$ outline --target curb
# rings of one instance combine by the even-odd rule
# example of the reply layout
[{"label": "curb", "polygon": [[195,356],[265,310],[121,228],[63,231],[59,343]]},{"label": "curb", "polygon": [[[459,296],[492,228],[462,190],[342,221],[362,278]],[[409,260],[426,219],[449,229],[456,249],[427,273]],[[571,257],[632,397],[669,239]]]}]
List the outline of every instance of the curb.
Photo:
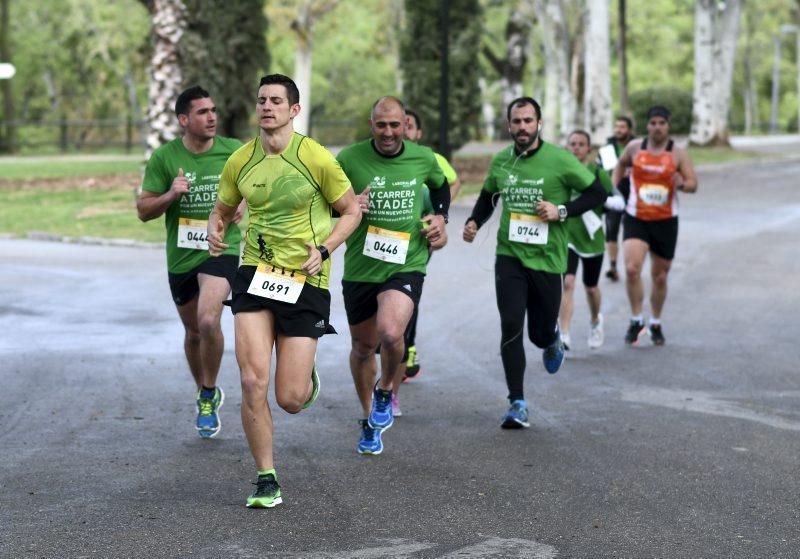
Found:
[{"label": "curb", "polygon": [[[74,244],[138,248],[149,249],[164,249],[165,243],[158,243],[139,241],[131,239],[108,239],[97,237],[82,236],[80,237],[62,236],[50,233],[38,231],[27,232],[24,238],[30,240],[50,242],[57,242]],[[13,235],[3,238],[14,239]]]}]

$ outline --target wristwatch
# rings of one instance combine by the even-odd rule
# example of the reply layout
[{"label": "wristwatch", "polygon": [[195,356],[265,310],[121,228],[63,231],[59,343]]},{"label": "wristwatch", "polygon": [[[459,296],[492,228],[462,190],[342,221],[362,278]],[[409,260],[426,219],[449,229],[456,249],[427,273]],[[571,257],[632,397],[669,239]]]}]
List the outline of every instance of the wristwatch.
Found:
[{"label": "wristwatch", "polygon": [[562,222],[566,220],[568,216],[567,208],[563,205],[558,205],[557,207],[559,219]]},{"label": "wristwatch", "polygon": [[329,258],[330,256],[328,249],[323,245],[319,245],[317,248],[321,255],[321,258],[323,262]]}]

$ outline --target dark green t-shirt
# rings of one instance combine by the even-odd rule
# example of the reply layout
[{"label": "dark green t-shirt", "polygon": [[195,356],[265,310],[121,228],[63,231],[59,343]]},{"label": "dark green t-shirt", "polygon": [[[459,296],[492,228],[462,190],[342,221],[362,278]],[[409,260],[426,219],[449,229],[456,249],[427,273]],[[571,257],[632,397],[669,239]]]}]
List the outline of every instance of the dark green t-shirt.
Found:
[{"label": "dark green t-shirt", "polygon": [[[568,233],[568,246],[581,256],[585,257],[603,254],[605,247],[605,236],[602,226],[597,229],[592,236],[589,232],[588,226],[583,216],[569,217],[566,221]],[[585,166],[594,175],[598,177],[605,191],[611,196],[613,190],[610,177],[606,171],[594,163],[590,163]],[[598,220],[602,219],[603,206],[599,205],[591,211],[597,216]],[[577,198],[581,193],[574,191],[571,199]]]},{"label": "dark green t-shirt", "polygon": [[526,268],[552,273],[565,273],[567,261],[567,234],[565,222],[541,222],[536,216],[536,205],[540,200],[559,205],[567,203],[571,198],[573,191],[582,192],[594,182],[594,175],[568,151],[549,143],[542,142],[539,148],[529,156],[521,157],[516,154],[512,145],[498,153],[491,162],[483,189],[493,193],[500,193],[503,206],[497,241],[497,254],[518,258]]},{"label": "dark green t-shirt", "polygon": [[343,279],[350,281],[382,283],[398,272],[425,272],[428,258],[427,239],[421,235],[425,186],[436,190],[444,185],[445,178],[432,150],[409,141],[404,141],[402,150],[398,155],[390,157],[379,154],[374,148],[370,139],[344,149],[337,158],[357,194],[370,187],[370,212],[364,214],[360,225],[347,241]]},{"label": "dark green t-shirt", "polygon": [[[223,168],[229,156],[242,145],[238,140],[217,136],[211,148],[206,152],[195,154],[186,149],[181,138],[173,140],[155,150],[146,166],[142,189],[159,195],[168,191],[180,168],[190,181],[190,191],[171,204],[165,213],[167,260],[168,271],[172,273],[184,273],[192,270],[209,258],[204,232],[208,217],[215,204],[218,185]],[[241,235],[238,226],[230,226],[224,240],[230,246],[223,254],[239,255]]]}]

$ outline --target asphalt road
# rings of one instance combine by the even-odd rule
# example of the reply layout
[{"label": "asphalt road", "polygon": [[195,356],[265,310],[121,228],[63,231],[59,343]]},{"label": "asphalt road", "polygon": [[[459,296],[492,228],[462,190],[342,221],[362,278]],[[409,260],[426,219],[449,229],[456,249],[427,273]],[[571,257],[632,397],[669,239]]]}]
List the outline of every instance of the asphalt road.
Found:
[{"label": "asphalt road", "polygon": [[539,351],[527,342],[526,396],[533,409],[531,429],[511,432],[499,429],[506,395],[499,355],[499,326],[493,290],[494,217],[472,246],[459,240],[468,207],[454,208],[448,247],[433,257],[425,287],[418,343],[424,374],[402,388],[403,415],[385,435],[386,451],[376,458],[356,454],[358,407],[347,365],[349,341],[338,281],[334,282],[332,320],[342,334],[323,339],[318,356],[323,385],[318,404],[295,417],[276,411],[276,460],[285,502],[276,509],[256,511],[243,507],[255,471],[239,422],[240,397],[230,315],[223,318],[228,341],[220,381],[227,393],[219,439],[201,440],[194,432],[193,386],[181,352],[182,331],[168,291],[162,250],[0,240],[0,557],[321,557],[333,559],[424,558],[711,557],[800,557],[800,382],[798,375],[800,324],[800,198],[797,193],[798,162],[726,165],[700,173],[700,193],[683,197],[680,237],[664,319],[665,347],[626,348],[622,342],[628,314],[623,285],[602,282],[607,343],[595,352],[586,348],[588,314],[582,293],[577,292],[572,355],[556,376],[545,374]]}]

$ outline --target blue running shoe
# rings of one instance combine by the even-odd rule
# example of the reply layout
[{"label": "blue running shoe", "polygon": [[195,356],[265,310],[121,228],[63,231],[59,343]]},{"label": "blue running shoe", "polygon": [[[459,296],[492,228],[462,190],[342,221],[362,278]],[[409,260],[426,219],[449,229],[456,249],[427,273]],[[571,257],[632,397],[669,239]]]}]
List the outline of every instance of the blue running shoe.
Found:
[{"label": "blue running shoe", "polygon": [[528,411],[526,403],[524,400],[514,400],[511,404],[510,408],[503,418],[501,425],[501,428],[506,429],[515,429],[526,428],[530,426],[528,419]]},{"label": "blue running shoe", "polygon": [[391,401],[392,392],[383,390],[376,386],[373,395],[371,410],[368,419],[369,426],[374,429],[385,430],[392,426],[393,420]]},{"label": "blue running shoe", "polygon": [[221,428],[221,422],[218,412],[224,402],[224,393],[221,388],[215,387],[214,391],[199,390],[196,405],[198,413],[196,423],[196,428],[199,434],[203,438],[211,438],[217,435]]},{"label": "blue running shoe", "polygon": [[317,369],[316,368],[316,364],[314,363],[311,373],[311,378],[313,387],[312,392],[307,401],[303,404],[302,409],[306,409],[310,407],[315,402],[319,395],[320,389],[320,381]]},{"label": "blue running shoe", "polygon": [[378,455],[382,453],[383,447],[381,436],[381,431],[370,427],[367,420],[358,420],[361,427],[361,435],[357,449],[360,454]]},{"label": "blue running shoe", "polygon": [[543,363],[548,373],[553,374],[557,373],[564,359],[564,348],[560,333],[557,332],[555,341],[543,351]]}]

